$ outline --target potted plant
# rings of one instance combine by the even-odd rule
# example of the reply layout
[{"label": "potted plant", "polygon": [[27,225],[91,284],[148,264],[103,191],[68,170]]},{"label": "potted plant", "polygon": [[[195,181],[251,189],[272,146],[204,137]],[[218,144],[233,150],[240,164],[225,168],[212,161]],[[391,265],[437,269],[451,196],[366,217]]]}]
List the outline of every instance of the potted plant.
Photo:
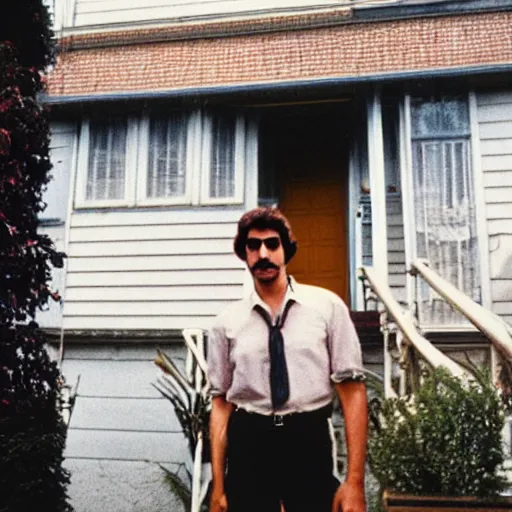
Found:
[{"label": "potted plant", "polygon": [[488,377],[477,372],[473,381],[464,382],[441,368],[425,375],[419,388],[414,395],[378,401],[378,407],[372,410],[368,457],[371,470],[380,487],[380,502],[373,508],[393,512],[416,512],[445,510],[456,511],[469,510],[482,512],[512,510],[512,500],[499,495],[508,486],[503,476],[504,448],[502,438],[505,416],[505,408],[500,396]]}]

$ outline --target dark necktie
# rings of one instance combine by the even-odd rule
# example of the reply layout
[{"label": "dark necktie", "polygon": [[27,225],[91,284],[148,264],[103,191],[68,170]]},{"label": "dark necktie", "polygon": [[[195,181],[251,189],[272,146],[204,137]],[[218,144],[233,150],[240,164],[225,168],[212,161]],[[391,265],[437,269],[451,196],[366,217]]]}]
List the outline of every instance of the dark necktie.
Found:
[{"label": "dark necktie", "polygon": [[288,300],[281,317],[277,317],[275,325],[273,325],[269,313],[260,305],[255,305],[254,308],[262,317],[265,321],[269,329],[269,341],[270,367],[270,381],[272,405],[275,410],[279,409],[285,404],[289,397],[289,383],[287,367],[284,348],[284,342],[281,330],[283,326],[290,308],[294,302],[293,300]]}]

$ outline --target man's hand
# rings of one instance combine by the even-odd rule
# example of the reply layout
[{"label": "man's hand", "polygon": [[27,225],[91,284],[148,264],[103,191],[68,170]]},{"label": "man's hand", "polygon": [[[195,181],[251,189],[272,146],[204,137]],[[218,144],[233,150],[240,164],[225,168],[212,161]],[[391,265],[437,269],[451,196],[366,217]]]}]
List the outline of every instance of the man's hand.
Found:
[{"label": "man's hand", "polygon": [[346,480],[344,483],[340,485],[334,496],[332,508],[332,512],[366,512],[365,496],[363,484],[355,483]]},{"label": "man's hand", "polygon": [[213,488],[210,501],[210,512],[225,512],[228,510],[227,501],[225,493],[223,489],[217,489]]},{"label": "man's hand", "polygon": [[332,512],[366,512],[364,489],[365,464],[368,424],[366,391],[364,383],[348,381],[336,385],[336,389],[341,402],[345,424],[345,428],[347,451],[347,475],[345,481],[336,492],[333,502]]}]

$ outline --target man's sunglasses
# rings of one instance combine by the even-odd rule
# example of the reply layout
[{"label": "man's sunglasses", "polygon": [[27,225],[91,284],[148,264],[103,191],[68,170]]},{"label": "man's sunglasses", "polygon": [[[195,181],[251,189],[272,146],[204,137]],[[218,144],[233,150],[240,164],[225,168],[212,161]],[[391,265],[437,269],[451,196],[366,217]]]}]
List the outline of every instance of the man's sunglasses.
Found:
[{"label": "man's sunglasses", "polygon": [[263,243],[268,250],[274,251],[278,249],[280,245],[280,238],[276,236],[270,237],[262,239],[258,238],[248,238],[246,241],[246,246],[249,250],[254,251],[258,251]]}]

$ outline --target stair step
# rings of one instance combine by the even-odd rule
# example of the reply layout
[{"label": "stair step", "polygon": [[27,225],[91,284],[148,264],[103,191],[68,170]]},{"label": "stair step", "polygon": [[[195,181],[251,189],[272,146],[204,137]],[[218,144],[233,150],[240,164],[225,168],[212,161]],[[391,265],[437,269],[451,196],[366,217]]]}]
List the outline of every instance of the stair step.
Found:
[{"label": "stair step", "polygon": [[364,348],[372,346],[382,346],[383,342],[383,338],[380,328],[379,312],[374,311],[351,311],[350,314],[361,342],[362,347]]}]

